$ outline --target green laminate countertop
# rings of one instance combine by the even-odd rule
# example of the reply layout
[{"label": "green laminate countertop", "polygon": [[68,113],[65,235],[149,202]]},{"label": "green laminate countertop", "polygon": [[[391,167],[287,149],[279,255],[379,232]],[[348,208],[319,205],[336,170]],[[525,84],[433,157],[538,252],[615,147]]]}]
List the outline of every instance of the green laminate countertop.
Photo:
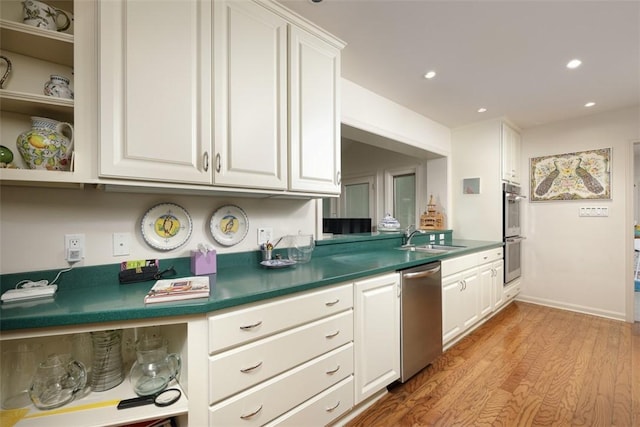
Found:
[{"label": "green laminate countertop", "polygon": [[[52,299],[15,303],[3,303],[0,307],[0,330],[4,331],[62,326],[209,313],[218,310],[339,283],[351,281],[364,277],[411,267],[429,262],[502,246],[502,242],[473,241],[469,240],[447,240],[447,244],[461,245],[466,247],[441,255],[398,250],[396,240],[388,238],[350,246],[330,245],[318,245],[310,262],[280,269],[267,269],[259,264],[258,253],[249,253],[242,260],[230,265],[218,262],[217,274],[210,275],[211,296],[207,299],[144,305],[143,298],[155,281],[119,285],[117,277],[118,269],[116,265],[91,269],[87,267],[86,272],[64,273],[58,281],[58,291]],[[189,258],[173,259],[179,277],[191,276]],[[161,260],[161,268],[169,266]],[[9,284],[4,282],[1,288],[6,289]],[[6,282],[15,277],[4,277]]]}]

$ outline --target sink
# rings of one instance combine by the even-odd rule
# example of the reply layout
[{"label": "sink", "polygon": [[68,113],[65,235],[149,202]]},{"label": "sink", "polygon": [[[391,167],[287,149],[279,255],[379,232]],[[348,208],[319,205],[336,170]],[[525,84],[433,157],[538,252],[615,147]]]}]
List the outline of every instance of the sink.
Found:
[{"label": "sink", "polygon": [[416,245],[402,246],[396,249],[410,251],[423,252],[437,254],[447,253],[456,250],[462,249],[467,246],[452,245],[434,244],[426,244],[424,245]]}]

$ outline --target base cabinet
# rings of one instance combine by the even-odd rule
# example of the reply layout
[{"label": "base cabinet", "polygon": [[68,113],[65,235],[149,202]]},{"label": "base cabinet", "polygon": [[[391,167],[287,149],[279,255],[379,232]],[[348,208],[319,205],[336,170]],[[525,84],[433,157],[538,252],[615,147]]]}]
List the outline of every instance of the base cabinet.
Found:
[{"label": "base cabinet", "polygon": [[244,425],[285,424],[308,419],[319,412],[327,423],[352,408],[353,388],[349,390],[350,398],[345,400],[335,397],[353,384],[354,356],[353,285],[348,283],[241,307],[213,313],[208,319],[209,333],[209,382],[208,391],[209,425]]},{"label": "base cabinet", "polygon": [[470,327],[479,319],[479,301],[480,281],[477,269],[474,268],[459,274],[448,276],[442,280],[443,292],[442,291],[443,305],[443,343],[445,343]]},{"label": "base cabinet", "polygon": [[354,285],[355,347],[355,404],[359,403],[388,385],[400,377],[400,312],[399,279],[398,272],[375,277],[360,281],[356,281]]},{"label": "base cabinet", "polygon": [[493,313],[503,302],[502,290],[503,278],[503,249],[500,248],[443,260],[441,265],[443,274],[442,282],[443,314],[443,343],[445,347],[461,337],[466,332]]}]

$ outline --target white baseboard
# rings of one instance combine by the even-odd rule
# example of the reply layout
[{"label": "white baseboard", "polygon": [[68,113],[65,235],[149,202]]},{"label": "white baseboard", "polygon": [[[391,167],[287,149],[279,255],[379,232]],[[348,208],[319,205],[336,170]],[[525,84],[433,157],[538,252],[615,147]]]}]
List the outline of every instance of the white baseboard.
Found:
[{"label": "white baseboard", "polygon": [[614,312],[573,304],[566,303],[542,298],[529,297],[520,293],[515,299],[519,301],[555,308],[591,315],[607,318],[615,320],[626,321],[626,317],[625,313]]}]

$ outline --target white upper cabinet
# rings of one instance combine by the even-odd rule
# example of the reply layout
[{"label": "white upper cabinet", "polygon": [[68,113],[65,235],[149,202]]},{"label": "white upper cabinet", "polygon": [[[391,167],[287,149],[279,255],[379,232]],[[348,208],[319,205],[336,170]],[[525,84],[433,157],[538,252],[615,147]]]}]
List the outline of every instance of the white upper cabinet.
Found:
[{"label": "white upper cabinet", "polygon": [[257,3],[246,1],[214,1],[215,33],[214,45],[215,81],[215,162],[215,184],[255,188],[287,189],[287,23],[284,19]]},{"label": "white upper cabinet", "polygon": [[340,49],[298,28],[291,28],[290,38],[290,189],[296,191],[308,191],[340,194],[340,116],[339,107]]},{"label": "white upper cabinet", "polygon": [[339,97],[340,51],[345,44],[272,0],[167,0],[159,2],[148,0],[111,0],[100,2],[99,13],[100,129],[99,178],[164,182],[174,188],[200,183],[203,190],[227,187],[258,192],[320,194],[340,193],[340,146]]},{"label": "white upper cabinet", "polygon": [[520,184],[521,182],[520,162],[521,144],[521,136],[517,131],[505,123],[502,123],[501,130],[501,148],[502,170],[502,180],[515,184]]},{"label": "white upper cabinet", "polygon": [[211,73],[211,3],[207,1],[166,0],[159,2],[144,0],[108,0],[99,3],[99,117],[100,125],[99,176],[104,177],[187,183],[211,183],[211,119],[210,115]]}]

